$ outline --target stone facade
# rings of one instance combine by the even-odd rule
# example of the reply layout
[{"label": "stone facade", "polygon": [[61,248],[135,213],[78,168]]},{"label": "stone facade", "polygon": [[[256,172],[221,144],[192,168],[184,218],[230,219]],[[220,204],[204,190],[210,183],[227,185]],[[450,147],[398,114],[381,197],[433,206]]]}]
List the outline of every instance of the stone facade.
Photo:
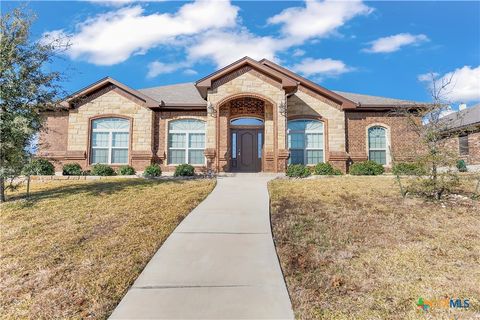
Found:
[{"label": "stone facade", "polygon": [[[128,164],[140,171],[153,162],[160,164],[163,171],[173,171],[176,167],[168,164],[168,122],[179,119],[198,119],[206,122],[205,147],[206,164],[197,166],[196,171],[231,172],[231,120],[240,117],[255,117],[263,120],[263,127],[257,129],[263,133],[263,147],[261,151],[261,170],[267,172],[285,172],[289,154],[287,143],[287,121],[295,119],[316,119],[324,122],[324,160],[345,172],[352,161],[359,161],[368,159],[367,140],[367,130],[370,125],[381,125],[387,128],[389,145],[397,161],[407,161],[413,159],[418,139],[408,125],[406,118],[386,111],[372,111],[348,109],[337,100],[298,82],[293,90],[277,75],[246,65],[213,79],[204,98],[210,107],[181,105],[165,107],[160,103],[156,105],[136,91],[112,82],[94,90],[81,99],[76,100],[67,111],[45,113],[47,130],[42,132],[40,138],[41,147],[39,155],[54,160],[58,172],[64,163],[77,162],[85,169],[90,169],[91,120],[103,117],[121,117],[130,120],[130,137]],[[479,135],[472,135],[470,161],[478,161]]]},{"label": "stone facade", "polygon": [[321,120],[324,124],[325,148],[325,160],[331,162],[336,167],[344,171],[346,170],[346,158],[345,116],[345,112],[341,110],[339,105],[329,100],[318,95],[306,88],[299,86],[298,91],[288,98],[287,107],[288,105],[288,119],[297,119],[301,118]]},{"label": "stone facade", "polygon": [[[153,158],[152,148],[153,136],[153,122],[154,112],[151,110],[140,105],[136,99],[123,92],[117,88],[113,88],[92,100],[89,100],[68,112],[68,117],[63,115],[63,113],[53,116],[47,116],[46,132],[40,136],[41,141],[48,141],[52,146],[47,149],[41,148],[41,154],[63,151],[65,157],[56,157],[57,168],[61,168],[64,163],[76,162],[86,169],[90,168],[89,154],[90,142],[90,131],[91,121],[96,118],[116,116],[123,117],[129,119],[131,127],[130,132],[129,163],[138,170],[142,170],[150,163]],[[59,134],[49,134],[53,130],[61,133]],[[66,127],[59,130],[59,124]]]},{"label": "stone facade", "polygon": [[229,171],[228,151],[229,147],[229,135],[228,124],[231,118],[228,102],[240,98],[249,97],[258,99],[266,102],[264,112],[264,149],[263,170],[270,172],[283,171],[285,167],[285,156],[278,151],[286,150],[286,138],[285,115],[280,114],[278,106],[285,100],[285,92],[277,82],[269,77],[249,67],[245,67],[231,74],[216,81],[209,92],[207,100],[216,108],[217,112],[215,116],[208,117],[207,126],[207,147],[219,151],[216,156],[215,171]]}]

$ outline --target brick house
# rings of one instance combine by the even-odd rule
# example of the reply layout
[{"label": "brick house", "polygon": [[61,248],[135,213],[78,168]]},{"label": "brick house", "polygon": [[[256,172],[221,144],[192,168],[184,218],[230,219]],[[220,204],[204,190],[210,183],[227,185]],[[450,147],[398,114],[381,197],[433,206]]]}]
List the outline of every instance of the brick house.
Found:
[{"label": "brick house", "polygon": [[172,171],[178,164],[189,163],[201,170],[212,170],[216,172],[283,172],[289,163],[302,163],[310,165],[326,161],[345,172],[352,162],[372,159],[388,167],[391,163],[390,149],[397,161],[409,160],[417,143],[416,136],[408,127],[406,117],[391,111],[398,108],[410,108],[416,104],[408,101],[328,90],[266,59],[258,61],[245,57],[193,83],[179,84],[136,90],[110,78],[105,78],[72,95],[59,110],[46,112],[46,130],[41,133],[39,155],[54,160],[58,172],[65,163],[78,162],[85,170],[95,163],[106,163],[115,166],[128,164],[141,171],[152,162],[159,163],[164,171]]},{"label": "brick house", "polygon": [[446,136],[445,143],[446,148],[454,152],[458,157],[458,159],[463,159],[468,166],[480,166],[480,103],[474,106],[448,115],[442,118],[446,129],[445,132]]}]

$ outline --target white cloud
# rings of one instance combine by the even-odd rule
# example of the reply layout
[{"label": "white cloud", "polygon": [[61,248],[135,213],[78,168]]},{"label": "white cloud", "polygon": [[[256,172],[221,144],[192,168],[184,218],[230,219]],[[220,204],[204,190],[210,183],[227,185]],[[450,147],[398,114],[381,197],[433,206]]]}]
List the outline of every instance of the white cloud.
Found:
[{"label": "white cloud", "polygon": [[[194,70],[190,69],[196,62],[207,60],[212,61],[220,68],[246,55],[256,59],[266,58],[278,62],[279,54],[303,44],[307,41],[316,41],[333,33],[353,17],[370,13],[372,9],[358,0],[345,2],[329,0],[321,1],[306,1],[304,6],[287,9],[268,19],[268,23],[280,25],[282,31],[276,35],[256,35],[243,26],[238,16],[239,8],[226,1],[216,1],[198,0],[192,3],[184,4],[175,13],[146,13],[139,3],[113,9],[109,12],[96,15],[76,25],[73,32],[63,29],[46,32],[44,36],[59,36],[69,38],[71,46],[67,53],[71,59],[81,59],[97,65],[114,65],[125,61],[134,54],[146,54],[150,49],[160,47],[178,50],[184,58],[178,56],[177,62],[154,61],[149,64],[147,77],[152,77],[181,70],[186,74],[193,74]],[[336,60],[324,59],[323,66],[332,65],[330,71],[322,70],[323,74],[342,74],[342,66],[334,65]],[[294,57],[304,57],[305,51],[297,48],[292,53]],[[112,5],[128,4],[130,0],[122,0],[121,4],[115,1]]]},{"label": "white cloud", "polygon": [[304,56],[306,52],[305,51],[300,49],[296,49],[292,54],[293,57],[299,57]]},{"label": "white cloud", "polygon": [[306,1],[306,7],[295,7],[286,9],[267,20],[271,24],[282,24],[282,31],[285,36],[299,41],[303,41],[310,38],[323,37],[327,36],[343,25],[349,20],[359,15],[367,15],[373,10],[359,0],[351,1],[340,1],[326,0],[324,1]]},{"label": "white cloud", "polygon": [[176,14],[160,13],[145,15],[142,6],[125,7],[111,12],[100,14],[77,25],[75,33],[71,34],[63,30],[56,30],[43,34],[47,36],[53,34],[65,36],[69,36],[72,45],[68,52],[69,56],[74,59],[83,59],[98,65],[111,65],[125,61],[133,54],[141,54],[153,47],[163,44],[168,44],[182,36],[190,36],[202,33],[209,30],[236,26],[238,7],[232,6],[229,2],[219,1],[206,1],[201,0],[183,5]]},{"label": "white cloud", "polygon": [[263,37],[252,34],[245,30],[236,33],[225,31],[216,31],[207,33],[202,36],[197,43],[193,44],[187,49],[188,53],[188,58],[191,60],[210,59],[214,61],[218,67],[222,67],[231,63],[245,56],[248,56],[254,59],[260,59],[264,58],[276,60],[275,53],[280,50],[285,49],[288,45],[282,41],[268,36]]},{"label": "white cloud", "polygon": [[428,37],[423,34],[413,35],[409,33],[401,33],[394,35],[380,38],[371,42],[370,41],[371,47],[363,50],[363,51],[373,53],[387,53],[394,52],[400,49],[401,47],[409,45],[417,45],[423,42],[429,41]]},{"label": "white cloud", "polygon": [[120,7],[131,3],[135,1],[133,0],[89,0],[90,3],[101,5],[115,7]]},{"label": "white cloud", "polygon": [[[480,66],[475,67],[465,66],[440,76],[438,73],[434,73],[437,89],[442,83],[445,84],[450,82],[445,89],[444,98],[452,102],[465,102],[480,101]],[[430,89],[433,85],[431,74],[423,74],[418,76],[419,81],[428,82]]]},{"label": "white cloud", "polygon": [[174,63],[168,64],[157,61],[152,61],[148,66],[148,71],[147,76],[148,78],[152,78],[162,74],[172,73],[173,72],[184,67],[184,64],[180,63]]},{"label": "white cloud", "polygon": [[427,73],[419,75],[418,78],[419,81],[426,82],[431,81],[437,78],[438,78],[439,74],[435,72],[433,73]]},{"label": "white cloud", "polygon": [[196,70],[192,69],[185,69],[183,72],[184,74],[189,75],[196,75],[199,73]]},{"label": "white cloud", "polygon": [[343,62],[339,60],[329,59],[331,58],[323,59],[317,59],[307,58],[302,60],[299,64],[292,66],[292,70],[306,76],[335,76],[349,72],[353,71],[353,68],[349,67]]}]

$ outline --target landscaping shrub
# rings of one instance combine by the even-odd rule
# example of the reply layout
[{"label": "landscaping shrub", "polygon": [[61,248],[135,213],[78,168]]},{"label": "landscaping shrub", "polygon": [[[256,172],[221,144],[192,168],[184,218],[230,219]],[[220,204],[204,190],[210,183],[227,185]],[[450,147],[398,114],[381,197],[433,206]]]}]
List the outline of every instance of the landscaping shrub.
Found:
[{"label": "landscaping shrub", "polygon": [[95,164],[92,168],[91,173],[92,175],[97,176],[111,176],[115,175],[115,173],[114,169],[107,165],[103,164]]},{"label": "landscaping shrub", "polygon": [[394,165],[392,169],[392,173],[396,175],[424,175],[427,173],[425,167],[422,165],[417,163],[407,162],[402,162]]},{"label": "landscaping shrub", "polygon": [[62,171],[63,175],[69,176],[82,175],[83,175],[83,172],[81,167],[80,164],[76,163],[68,163],[63,166]]},{"label": "landscaping shrub", "polygon": [[460,180],[458,175],[454,172],[448,172],[438,177],[436,181],[430,178],[421,178],[413,180],[407,187],[407,192],[415,194],[421,196],[438,200],[445,194],[451,194],[460,184]]},{"label": "landscaping shrub", "polygon": [[302,164],[289,164],[287,168],[286,175],[289,177],[296,177],[303,178],[309,176],[311,173],[310,169],[306,166]]},{"label": "landscaping shrub", "polygon": [[177,166],[175,170],[174,175],[175,177],[180,176],[193,176],[194,174],[194,170],[195,170],[193,166],[188,164],[182,164],[178,166]]},{"label": "landscaping shrub", "polygon": [[468,169],[467,168],[466,164],[464,160],[457,160],[456,166],[460,173],[461,172],[467,172]]},{"label": "landscaping shrub", "polygon": [[382,165],[374,161],[369,160],[367,161],[354,163],[350,168],[349,174],[353,175],[380,175],[384,173],[384,169]]},{"label": "landscaping shrub", "polygon": [[331,164],[327,162],[328,163],[319,163],[315,166],[314,170],[314,174],[317,175],[340,175],[343,173],[338,169],[334,168]]},{"label": "landscaping shrub", "polygon": [[133,167],[126,165],[124,165],[119,167],[118,172],[119,175],[135,175],[135,169]]},{"label": "landscaping shrub", "polygon": [[22,173],[26,175],[54,175],[55,173],[55,169],[53,164],[49,161],[45,159],[39,158],[35,159],[34,159],[23,168]]},{"label": "landscaping shrub", "polygon": [[162,171],[159,165],[157,164],[153,164],[146,167],[143,174],[146,177],[156,177],[161,176],[162,172]]}]

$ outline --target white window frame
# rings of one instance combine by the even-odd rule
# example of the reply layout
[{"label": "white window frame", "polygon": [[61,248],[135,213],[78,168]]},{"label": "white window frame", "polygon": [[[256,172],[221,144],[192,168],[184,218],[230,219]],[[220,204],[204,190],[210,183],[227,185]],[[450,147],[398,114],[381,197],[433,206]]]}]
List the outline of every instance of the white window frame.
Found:
[{"label": "white window frame", "polygon": [[[303,165],[317,165],[315,164],[307,164],[307,151],[317,151],[322,150],[322,159],[323,159],[322,163],[325,163],[325,122],[315,119],[304,118],[306,119],[293,119],[287,121],[287,144],[288,150],[303,150]],[[294,122],[296,121],[311,121],[318,122],[322,124],[322,130],[292,130],[288,129],[288,122]],[[322,134],[322,149],[316,148],[306,148],[307,134]],[[303,148],[292,148],[288,147],[289,136],[291,133],[296,134],[303,134]]]},{"label": "white window frame", "polygon": [[[130,120],[124,118],[116,117],[104,117],[100,118],[96,118],[91,120],[91,151],[90,160],[91,164],[101,163],[99,162],[93,162],[93,149],[108,149],[108,162],[103,164],[118,165],[122,165],[129,164],[130,142],[130,128],[131,124]],[[93,129],[93,123],[97,120],[104,120],[106,119],[120,119],[128,122],[128,129]],[[94,133],[106,133],[110,134],[108,136],[108,146],[104,147],[93,147],[93,137]],[[113,147],[113,133],[127,133],[128,137],[128,143],[127,147]],[[127,162],[123,163],[111,163],[112,155],[114,149],[120,149],[122,150],[127,149]]]},{"label": "white window frame", "polygon": [[[390,127],[384,124],[380,123],[375,123],[367,126],[366,131],[366,145],[367,151],[366,149],[368,159],[371,160],[370,157],[370,151],[385,151],[386,157],[385,155],[386,163],[384,166],[390,166],[391,162],[390,151]],[[377,127],[381,128],[385,130],[385,148],[370,148],[369,137],[369,133],[370,129],[375,128]]]},{"label": "white window frame", "polygon": [[[186,118],[188,119],[178,119],[169,121],[167,125],[167,164],[172,165],[189,164],[189,150],[200,150],[205,151],[205,146],[202,148],[191,148],[189,145],[189,139],[191,134],[204,134],[204,144],[206,144],[206,129],[202,130],[169,130],[170,123],[185,120],[193,120],[200,121],[204,123],[206,128],[206,122],[202,120],[196,119]],[[185,148],[169,147],[170,138],[170,134],[185,134]],[[179,163],[173,163],[169,161],[170,157],[169,158],[170,150],[185,150],[185,162]],[[190,164],[194,166],[206,165],[206,158],[204,154],[204,162],[200,164]]]}]

